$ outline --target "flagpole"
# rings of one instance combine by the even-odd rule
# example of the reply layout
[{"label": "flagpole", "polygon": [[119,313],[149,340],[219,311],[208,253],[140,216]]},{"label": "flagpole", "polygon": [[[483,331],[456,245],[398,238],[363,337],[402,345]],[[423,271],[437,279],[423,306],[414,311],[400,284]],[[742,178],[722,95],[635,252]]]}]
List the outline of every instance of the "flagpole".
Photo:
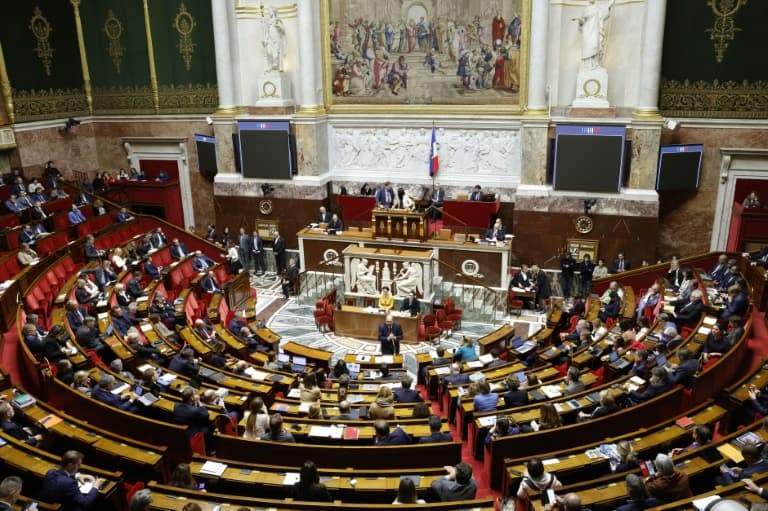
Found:
[{"label": "flagpole", "polygon": [[[435,192],[436,176],[434,171],[431,172],[432,184],[432,189],[430,199],[433,197]],[[434,212],[430,212],[430,223],[434,223],[436,219]],[[432,132],[434,135],[435,129],[435,122],[433,118],[432,125]],[[432,164],[430,160],[430,169]],[[430,204],[433,208],[432,204]]]}]

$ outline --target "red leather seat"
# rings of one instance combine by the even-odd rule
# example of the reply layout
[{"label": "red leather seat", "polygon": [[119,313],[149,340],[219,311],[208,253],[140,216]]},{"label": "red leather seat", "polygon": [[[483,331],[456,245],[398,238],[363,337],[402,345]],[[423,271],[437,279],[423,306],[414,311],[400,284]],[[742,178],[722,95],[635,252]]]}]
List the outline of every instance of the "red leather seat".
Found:
[{"label": "red leather seat", "polygon": [[442,331],[440,327],[437,323],[436,315],[432,314],[426,314],[423,318],[423,322],[426,332],[426,337],[428,341],[430,341],[437,337],[441,335]]}]

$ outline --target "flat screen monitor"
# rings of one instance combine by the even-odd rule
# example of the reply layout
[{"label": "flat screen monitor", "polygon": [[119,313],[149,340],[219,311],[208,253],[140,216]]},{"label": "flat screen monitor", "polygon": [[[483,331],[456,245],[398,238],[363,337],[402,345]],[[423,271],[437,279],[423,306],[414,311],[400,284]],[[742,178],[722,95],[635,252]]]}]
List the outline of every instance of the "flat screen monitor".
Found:
[{"label": "flat screen monitor", "polygon": [[198,164],[199,170],[202,174],[210,176],[215,176],[218,171],[216,155],[215,137],[198,134],[194,135],[198,159]]},{"label": "flat screen monitor", "polygon": [[700,144],[690,144],[686,145],[673,145],[661,146],[658,164],[656,190],[660,192],[664,191],[697,189],[700,183],[701,165],[704,146]]},{"label": "flat screen monitor", "polygon": [[243,177],[266,179],[290,179],[292,175],[292,161],[290,135],[290,123],[286,121],[239,121],[238,130],[241,168]]},{"label": "flat screen monitor", "polygon": [[622,170],[624,166],[624,145],[626,133],[626,127],[594,125],[557,125],[555,135],[553,186],[554,190],[565,190],[616,193],[620,191],[622,180]]}]

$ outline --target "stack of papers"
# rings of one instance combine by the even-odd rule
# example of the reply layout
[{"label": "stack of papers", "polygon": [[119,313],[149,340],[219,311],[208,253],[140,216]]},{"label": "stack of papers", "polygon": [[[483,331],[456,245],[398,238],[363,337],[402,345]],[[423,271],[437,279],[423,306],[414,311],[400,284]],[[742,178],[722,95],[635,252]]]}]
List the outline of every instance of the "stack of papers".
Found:
[{"label": "stack of papers", "polygon": [[474,360],[476,361],[470,361],[466,363],[468,367],[474,369],[478,369],[483,367],[483,362],[479,360]]},{"label": "stack of papers", "polygon": [[449,374],[450,372],[450,366],[442,366],[434,368],[434,371],[436,375],[442,375]]},{"label": "stack of papers", "polygon": [[539,388],[549,399],[560,397],[562,394],[559,387],[554,385],[543,385]]},{"label": "stack of papers", "polygon": [[159,383],[162,385],[167,386],[174,381],[177,377],[176,375],[168,373],[164,374],[158,378]]},{"label": "stack of papers", "polygon": [[309,431],[308,436],[313,437],[317,437],[337,439],[341,439],[344,431],[344,427],[328,426],[312,426]]},{"label": "stack of papers", "polygon": [[227,464],[211,461],[209,460],[204,463],[200,470],[202,474],[218,476],[221,476],[227,468]]},{"label": "stack of papers", "polygon": [[489,353],[482,355],[477,359],[484,365],[489,363],[493,361],[493,355]]},{"label": "stack of papers", "polygon": [[283,481],[283,485],[292,486],[300,480],[300,474],[298,473],[293,472],[289,472],[285,474],[285,477]]},{"label": "stack of papers", "polygon": [[481,427],[489,427],[489,428],[494,426],[496,422],[496,417],[494,414],[493,416],[489,416],[479,417],[478,419],[478,423],[479,423]]},{"label": "stack of papers", "polygon": [[288,392],[287,397],[290,398],[295,399],[299,399],[301,395],[301,391],[297,388],[293,388]]}]

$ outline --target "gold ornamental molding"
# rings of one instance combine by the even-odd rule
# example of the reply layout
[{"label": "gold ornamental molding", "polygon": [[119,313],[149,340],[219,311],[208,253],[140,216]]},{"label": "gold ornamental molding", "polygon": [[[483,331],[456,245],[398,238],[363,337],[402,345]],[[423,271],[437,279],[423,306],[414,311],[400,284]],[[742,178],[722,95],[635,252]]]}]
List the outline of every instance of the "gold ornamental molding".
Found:
[{"label": "gold ornamental molding", "polygon": [[143,0],[144,19],[147,44],[148,62],[150,77],[150,84],[153,101],[153,105],[156,112],[159,112],[160,104],[157,75],[155,63],[153,43],[150,20],[148,0]]},{"label": "gold ornamental molding", "polygon": [[177,32],[179,37],[177,47],[184,62],[187,71],[191,70],[192,58],[196,44],[192,41],[192,33],[196,26],[196,22],[184,3],[182,2],[179,7],[179,11],[174,19],[173,26]]},{"label": "gold ornamental molding", "polygon": [[724,56],[730,42],[734,40],[737,32],[742,30],[734,25],[734,17],[741,8],[748,3],[749,0],[709,0],[708,4],[712,9],[715,16],[713,28],[704,30],[710,34],[710,39],[714,42],[715,58],[717,63],[723,63]]},{"label": "gold ornamental molding", "polygon": [[10,123],[15,123],[15,115],[13,98],[12,89],[8,74],[2,46],[0,43],[0,90],[2,93],[7,113]]},{"label": "gold ornamental molding", "polygon": [[13,129],[10,127],[4,127],[0,129],[0,150],[4,150],[14,148],[16,147],[15,136]]},{"label": "gold ornamental molding", "polygon": [[51,76],[52,72],[51,68],[52,66],[55,49],[51,47],[49,40],[53,29],[50,23],[43,14],[39,6],[36,6],[34,10],[28,26],[37,40],[37,44],[34,50],[38,58],[41,62],[47,76]]},{"label": "gold ornamental molding", "polygon": [[25,122],[43,120],[54,118],[65,118],[69,116],[79,116],[88,114],[88,105],[83,88],[69,88],[67,89],[14,90],[14,98],[15,118],[16,122]]},{"label": "gold ornamental molding", "polygon": [[[235,8],[236,19],[258,19],[267,17],[269,14],[268,7],[262,4],[258,6],[248,6],[242,5],[239,1]],[[277,14],[280,19],[287,19],[298,16],[298,8],[297,4],[291,4],[277,7]]]},{"label": "gold ornamental molding", "polygon": [[121,43],[121,37],[123,33],[123,26],[121,22],[115,15],[112,9],[109,9],[103,26],[103,30],[108,40],[107,52],[111,59],[115,68],[116,73],[120,76],[122,60],[125,51]]},{"label": "gold ornamental molding", "polygon": [[81,64],[83,78],[84,88],[89,115],[93,115],[93,99],[91,83],[83,33],[79,7],[81,0],[70,0],[70,2],[73,7],[74,11],[79,53]]},{"label": "gold ornamental molding", "polygon": [[768,81],[743,82],[729,81],[689,81],[663,80],[660,90],[659,108],[664,116],[685,117],[697,117],[755,119],[768,119],[768,95],[764,94],[768,86]]}]

